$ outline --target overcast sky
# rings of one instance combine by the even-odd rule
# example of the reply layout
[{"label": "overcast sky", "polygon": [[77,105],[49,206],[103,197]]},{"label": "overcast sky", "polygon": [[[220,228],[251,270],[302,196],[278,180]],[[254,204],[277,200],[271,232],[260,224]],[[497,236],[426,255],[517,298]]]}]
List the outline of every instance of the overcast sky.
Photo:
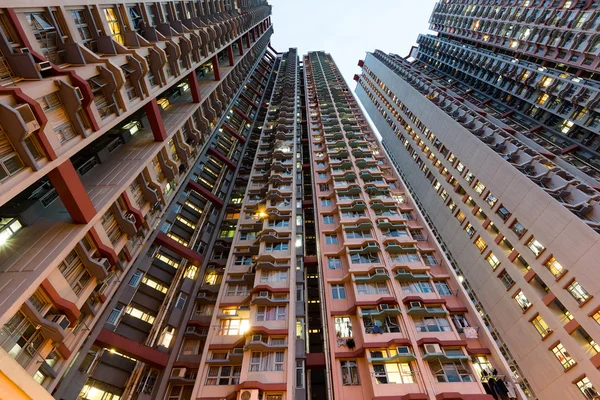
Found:
[{"label": "overcast sky", "polygon": [[364,59],[366,52],[378,49],[404,56],[409,54],[411,46],[415,45],[418,34],[427,32],[429,17],[436,0],[270,0],[273,10],[272,18],[275,33],[272,39],[272,46],[278,51],[284,51],[291,47],[297,47],[300,57],[310,51],[322,50],[332,54],[345,79],[354,91],[355,85],[351,77],[360,70],[357,65],[358,59]]}]

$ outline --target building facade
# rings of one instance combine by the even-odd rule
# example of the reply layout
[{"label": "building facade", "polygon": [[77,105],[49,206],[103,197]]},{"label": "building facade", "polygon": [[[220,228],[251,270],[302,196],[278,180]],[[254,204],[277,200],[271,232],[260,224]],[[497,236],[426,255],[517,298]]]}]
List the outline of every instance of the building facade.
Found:
[{"label": "building facade", "polygon": [[449,0],[437,3],[430,20],[431,28],[439,33],[419,36],[417,45],[406,58],[376,50],[359,63],[363,72],[357,77],[357,94],[381,134],[383,143],[436,233],[466,289],[524,392],[532,399],[593,399],[598,398],[600,357],[600,319],[595,261],[599,252],[597,146],[600,113],[600,84],[598,80],[600,8],[598,2],[574,1],[538,1],[478,2]]}]

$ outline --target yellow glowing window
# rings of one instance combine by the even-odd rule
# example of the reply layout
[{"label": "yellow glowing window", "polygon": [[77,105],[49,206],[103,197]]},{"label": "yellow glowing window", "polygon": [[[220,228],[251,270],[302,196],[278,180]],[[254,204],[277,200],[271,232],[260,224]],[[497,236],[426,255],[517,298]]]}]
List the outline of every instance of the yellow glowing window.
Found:
[{"label": "yellow glowing window", "polygon": [[121,25],[120,25],[116,10],[113,8],[105,8],[104,11],[105,17],[112,37],[117,41],[122,44],[124,44],[124,39],[122,34]]}]

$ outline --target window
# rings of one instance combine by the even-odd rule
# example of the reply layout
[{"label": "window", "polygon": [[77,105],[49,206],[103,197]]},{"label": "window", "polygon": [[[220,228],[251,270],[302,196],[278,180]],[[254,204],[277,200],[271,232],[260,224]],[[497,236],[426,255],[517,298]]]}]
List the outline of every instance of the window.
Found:
[{"label": "window", "polygon": [[77,296],[79,296],[91,279],[91,276],[84,266],[82,261],[76,251],[72,250],[58,267],[59,270]]},{"label": "window", "polygon": [[437,382],[473,382],[472,377],[467,364],[463,364],[462,360],[454,361],[444,361],[440,359],[428,361],[428,363],[432,373],[436,378]]},{"label": "window", "polygon": [[323,218],[323,223],[326,224],[334,224],[334,216],[332,215],[324,215]]},{"label": "window", "polygon": [[321,206],[326,207],[333,205],[331,199],[325,198],[321,198]]},{"label": "window", "polygon": [[170,326],[166,326],[161,334],[160,339],[159,337],[158,345],[168,348],[169,348],[173,338],[175,334],[175,328]]},{"label": "window", "polygon": [[469,327],[470,325],[464,314],[454,314],[450,316],[450,317],[454,325],[459,332],[463,332],[464,327]]},{"label": "window", "polygon": [[330,190],[330,188],[329,184],[319,184],[319,190],[323,192],[326,192]]},{"label": "window", "polygon": [[414,324],[417,332],[450,332],[451,328],[449,323],[447,319],[442,317],[414,317]]},{"label": "window", "polygon": [[121,27],[116,9],[114,8],[107,8],[103,10],[110,31],[110,35],[117,41],[122,44],[124,44],[124,38],[121,32]]},{"label": "window", "polygon": [[585,397],[588,400],[596,400],[600,394],[593,386],[587,377],[584,376],[583,378],[576,382],[576,385],[581,392]]},{"label": "window", "polygon": [[351,321],[349,317],[336,317],[334,319],[336,334],[336,338],[348,338],[352,337],[352,325]]},{"label": "window", "polygon": [[575,360],[573,359],[561,343],[559,343],[554,347],[552,348],[552,352],[559,361],[565,370],[569,369],[576,364]]},{"label": "window", "polygon": [[348,360],[344,361],[341,361],[341,365],[342,381],[343,385],[360,385],[359,376],[357,365],[356,361],[352,360]]},{"label": "window", "polygon": [[553,276],[558,277],[562,275],[565,271],[562,265],[553,257],[552,257],[544,264],[553,275]]},{"label": "window", "polygon": [[514,281],[505,269],[499,275],[498,277],[502,282],[507,290],[514,285],[515,282]]},{"label": "window", "polygon": [[537,315],[531,322],[541,336],[543,338],[544,338],[549,335],[552,331],[548,326],[541,316]]},{"label": "window", "polygon": [[325,236],[326,240],[326,244],[338,244],[338,239],[337,235],[333,234],[326,234]]},{"label": "window", "polygon": [[474,191],[480,195],[482,194],[486,187],[478,180],[474,186]]},{"label": "window", "polygon": [[331,285],[332,289],[332,298],[335,299],[346,299],[346,292],[345,285],[343,284],[333,284]]},{"label": "window", "polygon": [[533,253],[536,257],[540,255],[545,249],[545,247],[537,240],[533,237],[532,237],[526,245]]},{"label": "window", "polygon": [[340,269],[342,268],[341,259],[338,257],[329,257],[328,260],[328,268],[331,269]]},{"label": "window", "polygon": [[241,366],[210,366],[207,375],[206,385],[234,385],[239,383],[239,377],[241,373]]},{"label": "window", "polygon": [[448,281],[436,281],[435,284],[436,289],[438,292],[440,296],[449,296],[453,295],[453,293],[451,289]]},{"label": "window", "polygon": [[184,308],[187,301],[188,295],[184,293],[180,292],[177,299],[175,306],[175,308],[182,309]]},{"label": "window", "polygon": [[116,325],[124,309],[124,305],[118,304],[112,311],[107,320],[107,323],[112,325]]},{"label": "window", "polygon": [[303,389],[305,386],[305,380],[304,375],[305,377],[304,368],[304,360],[296,360],[295,379],[295,387],[298,389]]},{"label": "window", "polygon": [[278,351],[276,352],[252,352],[249,369],[250,372],[277,371],[284,371],[284,351]]},{"label": "window", "polygon": [[249,256],[236,256],[236,257],[234,261],[234,265],[250,265],[252,262],[252,258]]},{"label": "window", "polygon": [[498,259],[494,254],[490,252],[488,256],[485,258],[486,260],[493,269],[494,270],[500,265],[500,261]]},{"label": "window", "polygon": [[501,205],[498,209],[496,213],[503,221],[505,221],[510,217],[510,213],[505,207]]},{"label": "window", "polygon": [[356,283],[357,290],[358,295],[382,294],[389,294],[389,290],[386,282],[376,282],[372,283]]},{"label": "window", "polygon": [[146,310],[143,306],[138,305],[134,303],[132,303],[126,307],[125,312],[131,316],[145,322],[149,324],[153,324],[155,320],[155,316],[150,314],[150,310]]},{"label": "window", "polygon": [[478,249],[482,252],[487,248],[487,245],[484,240],[480,237],[478,237],[474,243]]},{"label": "window", "polygon": [[270,321],[281,320],[286,321],[286,306],[260,306],[257,308],[256,321]]},{"label": "window", "polygon": [[248,330],[249,326],[249,321],[240,319],[223,319],[225,320],[220,320],[219,335],[242,335]]},{"label": "window", "polygon": [[520,238],[524,235],[526,230],[524,226],[516,220],[511,224],[510,229]]},{"label": "window", "polygon": [[286,241],[281,243],[267,243],[265,246],[265,251],[267,252],[280,251],[286,251],[289,249],[289,245]]},{"label": "window", "polygon": [[491,193],[489,193],[485,200],[492,209],[497,202],[497,198]]},{"label": "window", "polygon": [[346,231],[346,237],[349,239],[357,239],[368,238],[372,238],[372,236],[371,231]]},{"label": "window", "polygon": [[372,253],[358,254],[351,254],[351,263],[354,264],[378,263],[379,263],[379,258],[377,253],[370,252]]},{"label": "window", "polygon": [[379,384],[402,384],[415,383],[415,378],[410,363],[397,363],[375,364],[374,362],[373,366],[374,376]]},{"label": "window", "polygon": [[20,310],[0,329],[0,346],[23,367],[26,367],[29,363],[39,352],[46,341],[41,329],[36,329],[36,327]]},{"label": "window", "polygon": [[402,293],[433,293],[433,289],[432,285],[428,282],[401,282]]},{"label": "window", "polygon": [[109,399],[113,400],[120,399],[123,391],[123,389],[103,382],[88,378],[79,395],[78,398],[85,399],[99,399],[103,400],[105,399]]},{"label": "window", "polygon": [[524,311],[528,310],[531,306],[532,304],[531,303],[527,298],[522,291],[521,292],[520,290],[514,298],[517,303],[522,310]]},{"label": "window", "polygon": [[589,294],[577,281],[573,281],[566,289],[579,304],[581,304],[588,300],[591,296]]},{"label": "window", "polygon": [[475,230],[471,223],[467,223],[467,224],[464,229],[468,236],[472,238],[475,233]]},{"label": "window", "polygon": [[421,255],[423,259],[425,265],[430,266],[440,265],[438,263],[438,262],[435,257],[432,253],[422,253]]},{"label": "window", "polygon": [[132,287],[137,287],[141,280],[143,275],[144,275],[144,272],[138,269],[130,279],[128,285]]}]

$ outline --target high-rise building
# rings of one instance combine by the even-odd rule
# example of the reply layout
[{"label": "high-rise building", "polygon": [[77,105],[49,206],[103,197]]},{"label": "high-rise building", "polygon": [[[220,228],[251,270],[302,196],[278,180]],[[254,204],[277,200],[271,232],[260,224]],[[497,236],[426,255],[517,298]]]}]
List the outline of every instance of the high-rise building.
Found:
[{"label": "high-rise building", "polygon": [[[280,54],[268,46],[272,31],[269,5],[262,0],[206,0],[185,2],[33,4],[0,10],[0,398],[13,400],[226,399],[250,400],[333,399],[348,396],[360,399],[440,400],[445,399],[490,400],[489,391],[512,385],[510,367],[485,324],[480,306],[472,303],[452,263],[370,127],[330,55],[319,51],[300,58],[294,48]],[[517,386],[515,396],[524,397]]]},{"label": "high-rise building", "polygon": [[600,44],[600,3],[593,1],[462,1],[448,0],[437,3],[429,22],[436,34],[419,35],[418,45],[405,57],[376,50],[359,63],[363,73],[357,77],[357,94],[381,135],[382,141],[443,246],[454,267],[524,392],[532,399],[597,399],[600,386],[600,305],[597,300],[599,273],[594,261],[599,258],[600,206],[599,179],[600,77],[598,71]]},{"label": "high-rise building", "polygon": [[277,58],[268,46],[272,31],[269,6],[261,0],[115,3],[37,2],[0,10],[0,398],[5,399],[190,399],[209,325],[207,320],[222,277],[220,261],[229,255],[222,241],[228,237],[226,228],[237,215],[253,157],[256,136],[262,121]]}]

